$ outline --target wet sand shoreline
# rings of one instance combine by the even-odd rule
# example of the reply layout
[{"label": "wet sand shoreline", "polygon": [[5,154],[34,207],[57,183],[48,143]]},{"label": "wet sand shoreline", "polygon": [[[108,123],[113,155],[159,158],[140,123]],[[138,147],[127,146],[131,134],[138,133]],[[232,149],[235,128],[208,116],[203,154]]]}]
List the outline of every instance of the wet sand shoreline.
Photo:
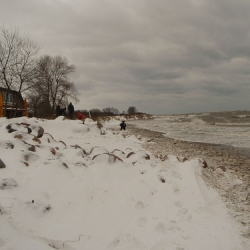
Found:
[{"label": "wet sand shoreline", "polygon": [[128,130],[130,133],[146,138],[152,142],[150,143],[146,143],[144,147],[155,154],[159,154],[166,155],[172,154],[181,157],[190,159],[191,158],[202,158],[207,161],[210,167],[215,168],[220,167],[224,167],[237,173],[244,180],[248,181],[250,186],[250,149],[244,148],[235,148],[231,146],[226,145],[196,142],[183,141],[178,139],[173,139],[165,136],[163,132],[158,132],[140,128],[130,124],[127,124]]},{"label": "wet sand shoreline", "polygon": [[222,152],[231,154],[237,156],[241,156],[247,158],[249,158],[250,160],[250,150],[249,148],[239,147],[235,147],[227,145],[219,144],[214,144],[206,143],[204,144],[210,145],[215,149],[222,151]]},{"label": "wet sand shoreline", "polygon": [[[134,125],[128,124],[128,130],[134,134],[137,134],[144,137],[149,138],[152,142],[156,142],[162,144],[165,142],[166,146],[166,151],[168,151],[168,154],[184,153],[183,157],[188,157],[188,154],[194,155],[198,158],[201,153],[201,156],[206,155],[210,156],[212,150],[217,156],[232,157],[236,157],[237,159],[241,158],[241,160],[245,160],[250,163],[250,149],[242,147],[240,148],[227,145],[200,142],[196,142],[186,141],[178,139],[175,139],[165,136],[165,133],[140,128]],[[198,152],[194,152],[194,148]]]}]

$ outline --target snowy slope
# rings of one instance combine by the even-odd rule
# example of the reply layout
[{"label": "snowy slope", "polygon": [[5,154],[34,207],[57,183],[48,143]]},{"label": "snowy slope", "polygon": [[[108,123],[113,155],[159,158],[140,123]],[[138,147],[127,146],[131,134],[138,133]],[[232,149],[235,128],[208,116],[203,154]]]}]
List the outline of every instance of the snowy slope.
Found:
[{"label": "snowy slope", "polygon": [[[80,121],[63,120],[62,116],[54,120],[41,120],[33,118],[0,119],[0,158],[7,167],[0,169],[0,249],[16,249],[20,250],[35,249],[86,249],[90,250],[109,249],[125,250],[132,249],[149,249],[153,250],[168,249],[183,249],[187,250],[202,249],[250,249],[250,243],[241,237],[241,229],[228,214],[227,210],[217,193],[213,190],[208,188],[200,176],[202,166],[199,159],[181,162],[174,156],[169,155],[167,160],[162,161],[142,148],[141,141],[134,136],[127,137],[125,133],[119,131],[119,121],[106,123],[103,136],[94,121],[87,119],[84,125]],[[38,140],[33,140],[41,126],[44,130],[44,135]],[[10,124],[17,130],[9,134],[5,127]],[[33,131],[28,135],[25,125],[16,125],[25,122]],[[108,129],[112,126],[117,125],[117,130]],[[31,145],[35,145],[35,151],[30,151]]]}]

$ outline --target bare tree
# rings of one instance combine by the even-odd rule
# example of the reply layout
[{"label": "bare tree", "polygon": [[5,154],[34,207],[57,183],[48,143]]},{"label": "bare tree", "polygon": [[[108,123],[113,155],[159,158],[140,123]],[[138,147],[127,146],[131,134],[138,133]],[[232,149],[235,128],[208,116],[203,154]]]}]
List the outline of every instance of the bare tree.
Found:
[{"label": "bare tree", "polygon": [[0,30],[1,34],[0,45],[0,81],[3,86],[8,89],[12,89],[11,88],[14,82],[15,76],[15,70],[14,72],[15,64],[15,56],[17,55],[19,47],[21,42],[19,38],[19,34],[17,30],[12,30],[10,31],[6,29],[1,27]]},{"label": "bare tree", "polygon": [[36,57],[39,51],[39,47],[35,43],[31,41],[27,38],[23,38],[19,48],[18,54],[15,57],[15,70],[15,75],[14,88],[19,92],[23,92],[27,90],[33,86],[34,80],[36,77],[36,72],[35,63]]},{"label": "bare tree", "polygon": [[107,115],[119,114],[119,110],[113,107],[105,107],[107,108],[103,108],[102,111],[104,113]]},{"label": "bare tree", "polygon": [[37,44],[32,41],[27,37],[21,36],[17,29],[8,29],[4,27],[0,27],[0,81],[5,88],[15,90],[19,92],[19,93],[24,91],[30,87],[30,84],[32,84],[35,77],[35,62],[36,56],[39,52],[39,48]]},{"label": "bare tree", "polygon": [[69,64],[67,59],[60,56],[53,57],[46,55],[41,57],[37,62],[36,67],[37,79],[34,87],[39,94],[46,103],[46,106],[49,106],[48,115],[55,111],[56,105],[62,105],[66,107],[68,103],[68,99],[75,100],[73,101],[78,102],[78,96],[79,94],[73,82],[71,82],[68,76],[71,72],[72,74],[75,70],[75,65]]},{"label": "bare tree", "polygon": [[101,110],[97,108],[94,108],[89,111],[92,113],[94,113],[99,115],[103,113],[102,112]]},{"label": "bare tree", "polygon": [[130,106],[128,109],[127,113],[130,114],[134,114],[138,112],[137,108],[133,106]]},{"label": "bare tree", "polygon": [[[20,93],[30,88],[32,84],[35,77],[35,65],[34,61],[36,56],[39,51],[39,47],[27,37],[20,36],[18,29],[8,29],[4,27],[0,27],[0,83],[6,88],[10,90],[15,90]],[[7,103],[8,96],[6,96],[5,100]]]},{"label": "bare tree", "polygon": [[31,88],[26,94],[27,100],[28,98],[29,108],[29,116],[42,117],[46,117],[48,113],[48,110],[50,110],[50,108],[47,103],[46,99],[39,93],[39,89]]}]

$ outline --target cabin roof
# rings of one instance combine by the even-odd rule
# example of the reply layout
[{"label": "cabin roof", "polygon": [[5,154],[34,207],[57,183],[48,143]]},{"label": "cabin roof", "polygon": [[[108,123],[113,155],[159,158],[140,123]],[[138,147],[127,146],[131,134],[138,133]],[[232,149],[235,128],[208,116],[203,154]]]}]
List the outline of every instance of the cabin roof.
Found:
[{"label": "cabin roof", "polygon": [[8,92],[17,94],[22,95],[17,91],[13,90],[2,87],[0,87],[0,91],[3,92]]}]

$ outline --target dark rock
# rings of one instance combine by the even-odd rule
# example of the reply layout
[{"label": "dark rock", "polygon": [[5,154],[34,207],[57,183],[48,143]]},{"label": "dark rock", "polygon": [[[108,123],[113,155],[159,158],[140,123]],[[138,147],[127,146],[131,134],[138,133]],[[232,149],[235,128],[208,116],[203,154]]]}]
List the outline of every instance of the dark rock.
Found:
[{"label": "dark rock", "polygon": [[68,167],[68,165],[67,164],[63,162],[62,165],[66,167],[67,169]]},{"label": "dark rock", "polygon": [[50,207],[49,205],[45,207],[45,212],[50,210],[51,209],[51,205]]},{"label": "dark rock", "polygon": [[166,182],[164,178],[162,177],[159,178],[162,183],[165,183]]},{"label": "dark rock", "polygon": [[199,159],[199,161],[202,165],[203,168],[207,168],[208,166],[206,161],[202,159]]},{"label": "dark rock", "polygon": [[149,160],[150,160],[150,157],[146,152],[145,156],[143,156],[144,159]]},{"label": "dark rock", "polygon": [[29,166],[29,164],[27,162],[21,161],[22,162],[27,166]]},{"label": "dark rock", "polygon": [[17,130],[13,129],[11,124],[10,124],[6,126],[6,128],[8,131],[8,133],[11,133]]},{"label": "dark rock", "polygon": [[55,155],[56,154],[56,150],[53,148],[50,149],[50,150],[53,155]]},{"label": "dark rock", "polygon": [[8,150],[9,149],[13,149],[14,148],[14,144],[10,142],[9,142],[6,144]]},{"label": "dark rock", "polygon": [[7,130],[11,129],[11,124],[8,124],[6,127]]},{"label": "dark rock", "polygon": [[23,139],[23,136],[20,134],[18,134],[13,137],[20,140]]},{"label": "dark rock", "polygon": [[6,166],[2,160],[0,158],[0,170],[2,168],[6,168]]},{"label": "dark rock", "polygon": [[40,145],[41,143],[40,139],[38,139],[35,135],[34,138],[32,140],[39,143]]},{"label": "dark rock", "polygon": [[40,138],[42,137],[44,133],[44,129],[41,127],[39,127],[37,137]]},{"label": "dark rock", "polygon": [[14,129],[10,128],[8,131],[8,133],[11,133],[17,131]]},{"label": "dark rock", "polygon": [[34,152],[36,152],[36,149],[34,145],[33,145],[29,147],[28,150]]},{"label": "dark rock", "polygon": [[28,123],[28,125],[24,123],[19,124],[17,123],[14,124],[15,125],[16,128],[14,130],[13,125],[13,124],[11,124],[7,125],[6,128],[7,129],[9,133],[11,133],[15,131],[19,131],[21,128],[22,132],[24,132],[23,128],[24,128],[28,131],[25,132],[29,134],[32,132],[31,128],[27,127],[30,125]]}]

